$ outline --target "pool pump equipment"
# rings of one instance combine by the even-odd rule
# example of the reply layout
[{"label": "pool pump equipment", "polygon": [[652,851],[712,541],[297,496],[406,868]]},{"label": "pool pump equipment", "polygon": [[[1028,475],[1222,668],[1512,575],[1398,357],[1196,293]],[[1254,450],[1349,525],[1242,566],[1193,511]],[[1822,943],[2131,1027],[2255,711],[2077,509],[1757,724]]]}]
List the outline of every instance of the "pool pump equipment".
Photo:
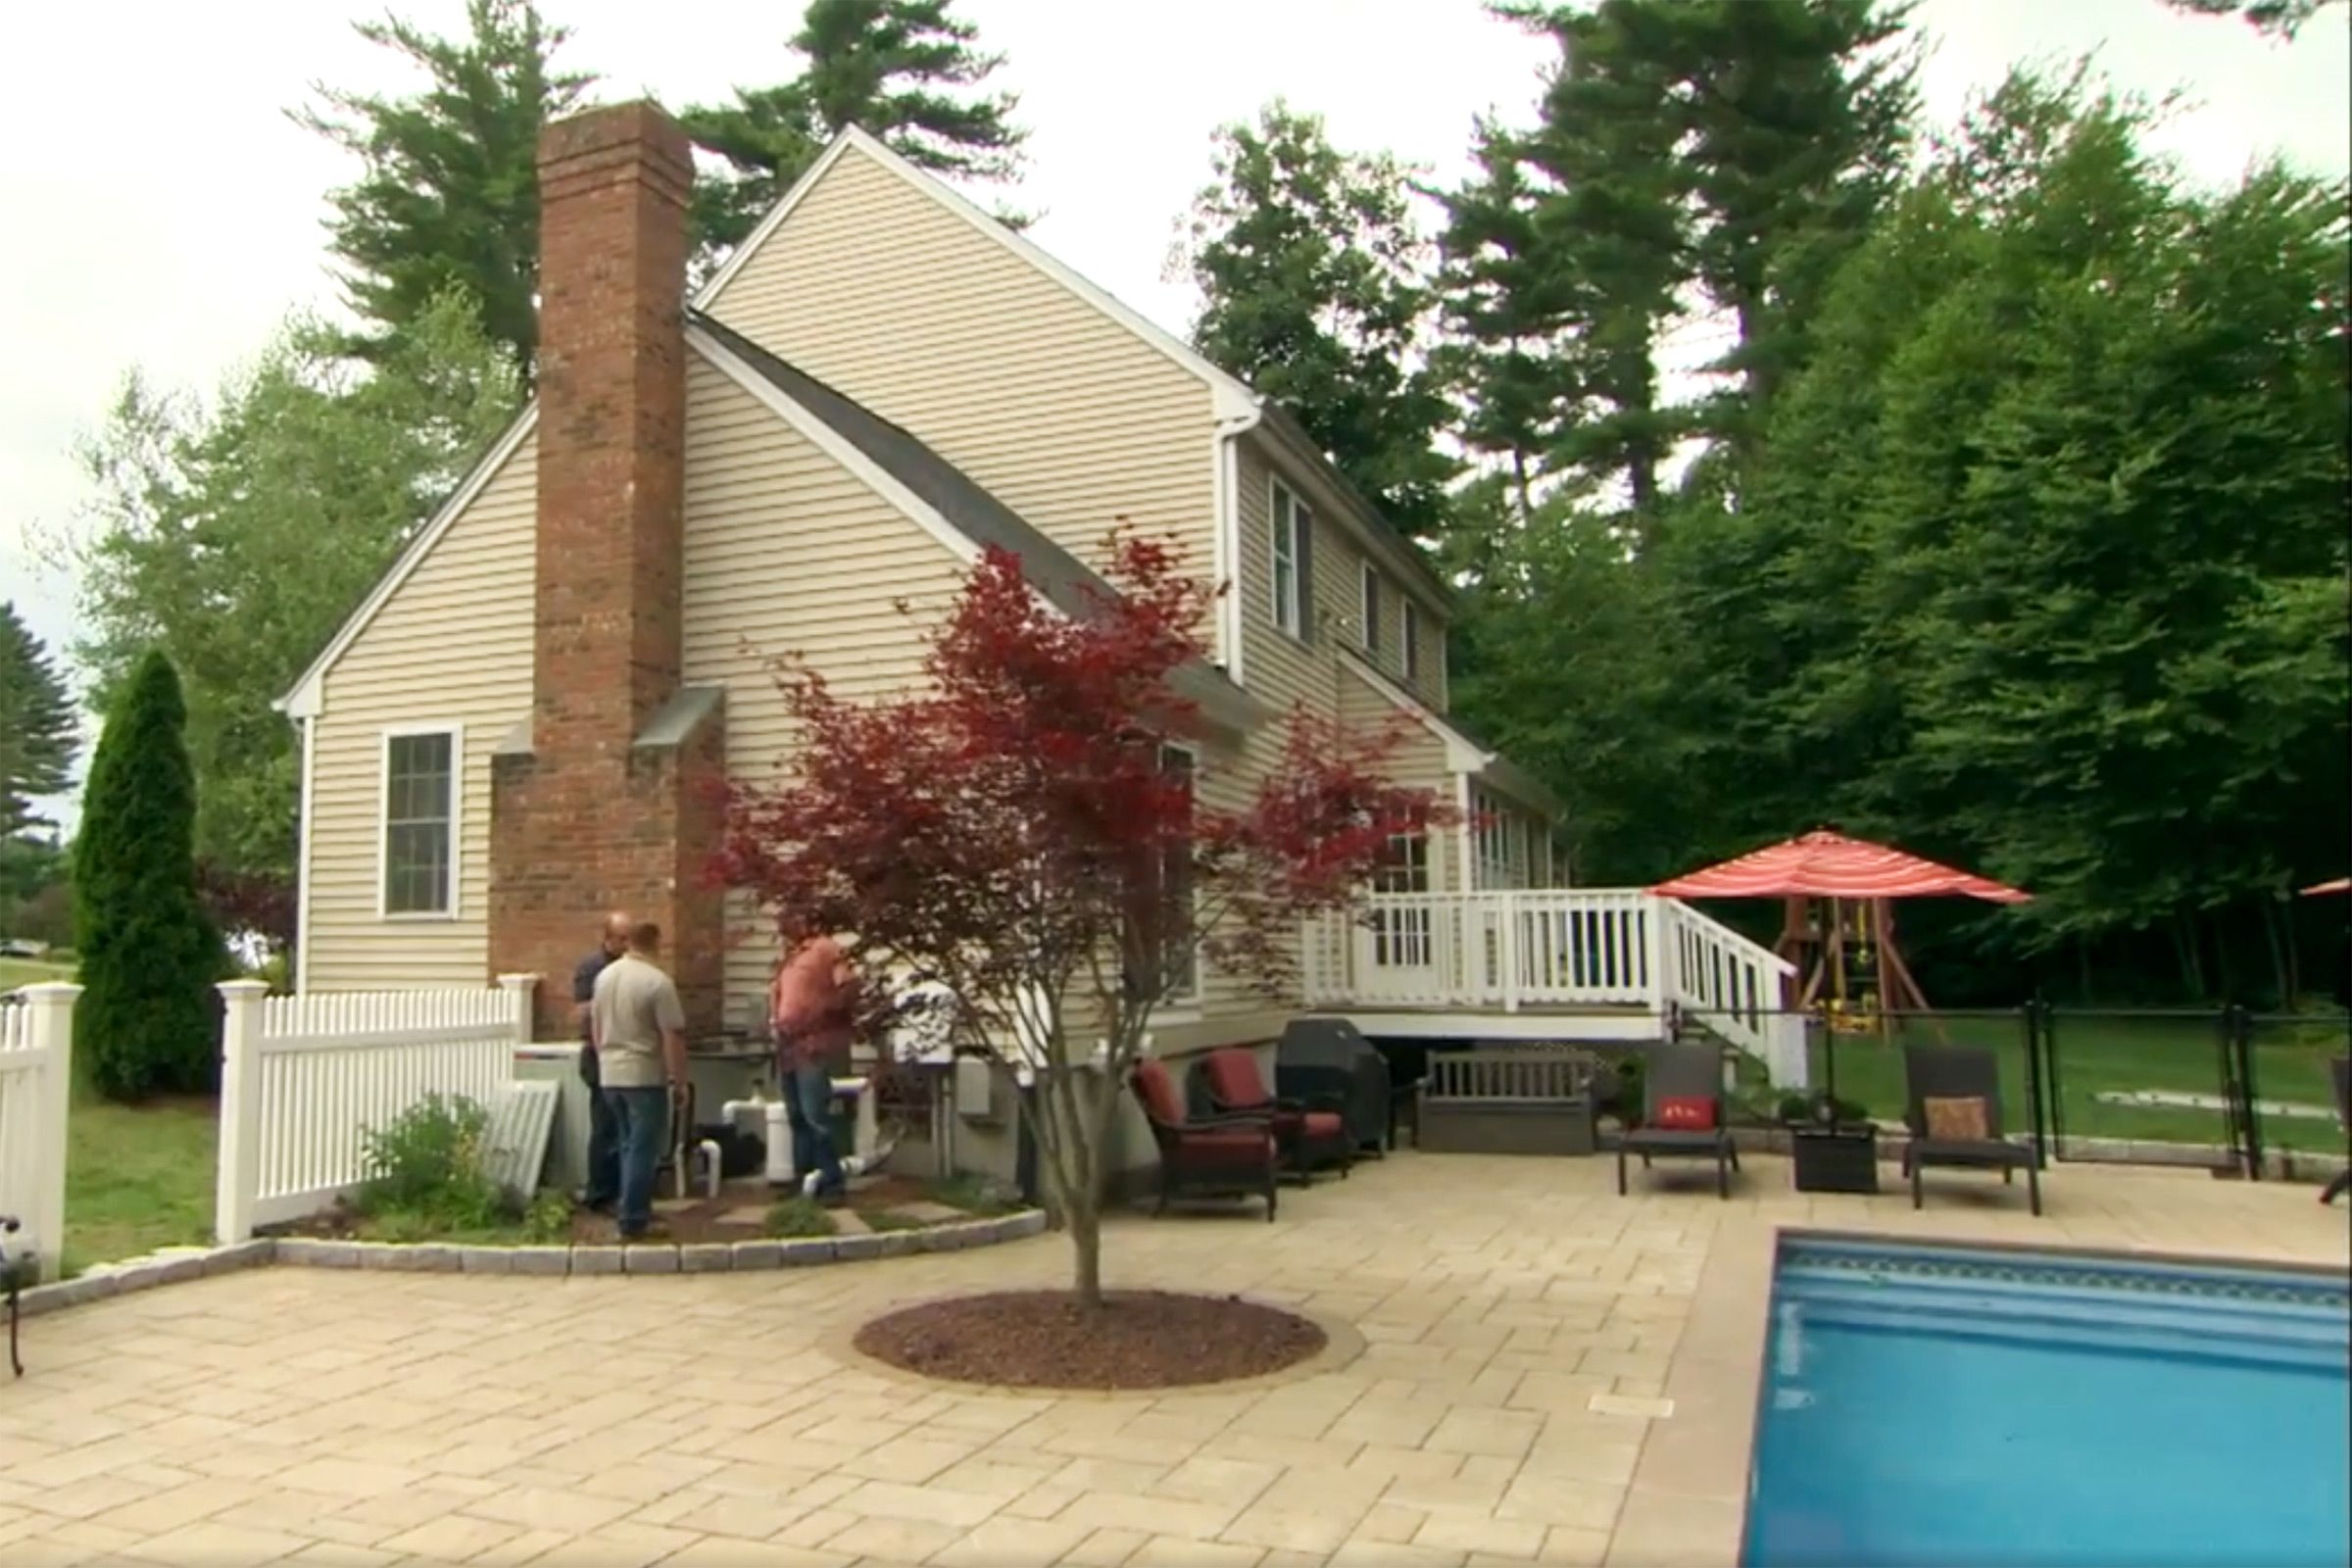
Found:
[{"label": "pool pump equipment", "polygon": [[24,1263],[35,1255],[32,1247],[24,1237],[20,1220],[14,1215],[0,1214],[0,1280],[5,1282],[10,1362],[14,1377],[21,1378],[24,1372],[19,1353],[19,1337],[21,1273]]}]

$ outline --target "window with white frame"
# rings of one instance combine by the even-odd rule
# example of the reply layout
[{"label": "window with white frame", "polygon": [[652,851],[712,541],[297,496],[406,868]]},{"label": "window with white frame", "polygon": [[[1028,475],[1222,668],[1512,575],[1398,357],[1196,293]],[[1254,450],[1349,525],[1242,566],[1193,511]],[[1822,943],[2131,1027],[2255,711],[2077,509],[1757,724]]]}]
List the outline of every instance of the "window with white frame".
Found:
[{"label": "window with white frame", "polygon": [[395,731],[384,735],[381,779],[381,909],[385,915],[448,916],[457,908],[458,791],[462,731],[453,727]]},{"label": "window with white frame", "polygon": [[[1432,963],[1434,956],[1433,912],[1425,902],[1397,907],[1376,907],[1371,918],[1375,964],[1382,967],[1421,967]],[[1427,894],[1430,890],[1429,840],[1423,833],[1392,836],[1374,879],[1374,893],[1386,895]]]},{"label": "window with white frame", "polygon": [[1410,599],[1402,601],[1400,612],[1400,628],[1402,643],[1400,670],[1408,682],[1418,680],[1420,674],[1419,618],[1417,607]]},{"label": "window with white frame", "polygon": [[1476,887],[1481,890],[1522,889],[1532,884],[1532,858],[1527,816],[1484,789],[1474,791],[1472,808],[1476,823],[1474,833],[1477,869]]},{"label": "window with white frame", "polygon": [[[1192,840],[1188,831],[1181,842],[1165,845],[1155,863],[1146,866],[1130,883],[1128,985],[1142,990],[1164,978],[1161,1000],[1180,1004],[1198,999],[1200,987],[1200,965],[1194,918],[1195,889]],[[1187,748],[1162,744],[1157,757],[1161,776],[1186,790],[1188,811],[1197,777],[1196,759]]]},{"label": "window with white frame", "polygon": [[1311,513],[1294,492],[1277,480],[1271,486],[1272,614],[1277,627],[1304,641],[1308,635],[1308,612],[1312,602],[1311,573]]},{"label": "window with white frame", "polygon": [[1360,620],[1362,647],[1377,665],[1381,652],[1382,618],[1380,580],[1377,569],[1367,562],[1361,569],[1361,604]]}]

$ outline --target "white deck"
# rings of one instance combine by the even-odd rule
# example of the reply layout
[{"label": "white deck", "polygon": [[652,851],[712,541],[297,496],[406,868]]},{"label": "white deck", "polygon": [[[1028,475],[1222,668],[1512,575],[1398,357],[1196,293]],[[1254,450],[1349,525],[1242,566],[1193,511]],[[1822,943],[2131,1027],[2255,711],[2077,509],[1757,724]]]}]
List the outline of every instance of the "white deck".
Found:
[{"label": "white deck", "polygon": [[1309,1009],[1348,1017],[1369,1036],[1511,1040],[1655,1040],[1668,1034],[1676,1017],[1690,1017],[1764,1062],[1775,1084],[1802,1088],[1807,1073],[1801,1023],[1781,1010],[1783,988],[1794,968],[1775,954],[1681,903],[1637,890],[1536,889],[1474,893],[1381,895],[1360,910],[1311,921],[1304,935],[1304,990]]}]

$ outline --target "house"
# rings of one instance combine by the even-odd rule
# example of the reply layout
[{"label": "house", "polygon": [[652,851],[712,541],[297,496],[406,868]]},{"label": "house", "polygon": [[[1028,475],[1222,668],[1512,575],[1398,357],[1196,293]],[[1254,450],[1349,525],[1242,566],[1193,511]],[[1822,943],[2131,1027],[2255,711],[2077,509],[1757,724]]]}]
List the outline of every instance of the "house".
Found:
[{"label": "house", "polygon": [[[690,149],[678,126],[651,104],[599,109],[549,127],[542,142],[541,359],[536,398],[282,700],[301,731],[300,985],[320,992],[473,984],[502,971],[566,976],[602,909],[620,906],[662,923],[696,1033],[751,1022],[775,953],[750,916],[699,883],[716,827],[703,786],[723,775],[766,772],[790,742],[766,657],[794,651],[849,695],[888,693],[919,678],[920,629],[895,609],[943,610],[983,546],[1009,547],[1050,597],[1074,592],[1115,518],[1174,537],[1198,573],[1234,583],[1213,629],[1213,668],[1193,672],[1205,729],[1190,760],[1204,799],[1238,801],[1274,762],[1293,705],[1367,725],[1409,720],[1399,774],[1445,793],[1476,819],[1399,849],[1381,892],[1445,894],[1551,883],[1554,802],[1532,777],[1462,732],[1447,715],[1449,589],[1282,411],[859,130],[839,135],[730,260],[685,303]],[[1163,1053],[1270,1038],[1296,1010],[1208,970],[1156,1029]],[[1426,915],[1379,934],[1375,961],[1426,961]],[[542,1031],[566,1034],[569,998],[548,983],[538,999]]]}]

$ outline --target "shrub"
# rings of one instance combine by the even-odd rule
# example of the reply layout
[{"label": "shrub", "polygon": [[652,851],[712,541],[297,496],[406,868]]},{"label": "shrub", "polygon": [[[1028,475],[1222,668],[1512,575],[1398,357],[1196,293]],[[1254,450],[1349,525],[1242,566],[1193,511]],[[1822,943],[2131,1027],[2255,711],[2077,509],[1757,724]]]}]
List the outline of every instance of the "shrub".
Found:
[{"label": "shrub", "polygon": [[573,1215],[571,1202],[565,1196],[553,1192],[543,1192],[534,1196],[524,1213],[522,1224],[527,1242],[541,1245],[566,1241],[570,1238]]},{"label": "shrub", "polygon": [[486,1170],[487,1112],[470,1099],[428,1094],[384,1127],[368,1130],[364,1146],[369,1175],[354,1205],[379,1221],[379,1229],[407,1228],[411,1222],[427,1230],[486,1229],[512,1213],[512,1205],[503,1202]]},{"label": "shrub", "polygon": [[74,860],[75,936],[83,993],[74,1014],[75,1053],[99,1092],[118,1101],[211,1087],[217,1071],[218,998],[212,987],[226,971],[222,946],[197,901],[194,854],[196,789],[183,736],[185,710],[178,676],[161,652],[148,654],[114,704],[91,764]]}]

